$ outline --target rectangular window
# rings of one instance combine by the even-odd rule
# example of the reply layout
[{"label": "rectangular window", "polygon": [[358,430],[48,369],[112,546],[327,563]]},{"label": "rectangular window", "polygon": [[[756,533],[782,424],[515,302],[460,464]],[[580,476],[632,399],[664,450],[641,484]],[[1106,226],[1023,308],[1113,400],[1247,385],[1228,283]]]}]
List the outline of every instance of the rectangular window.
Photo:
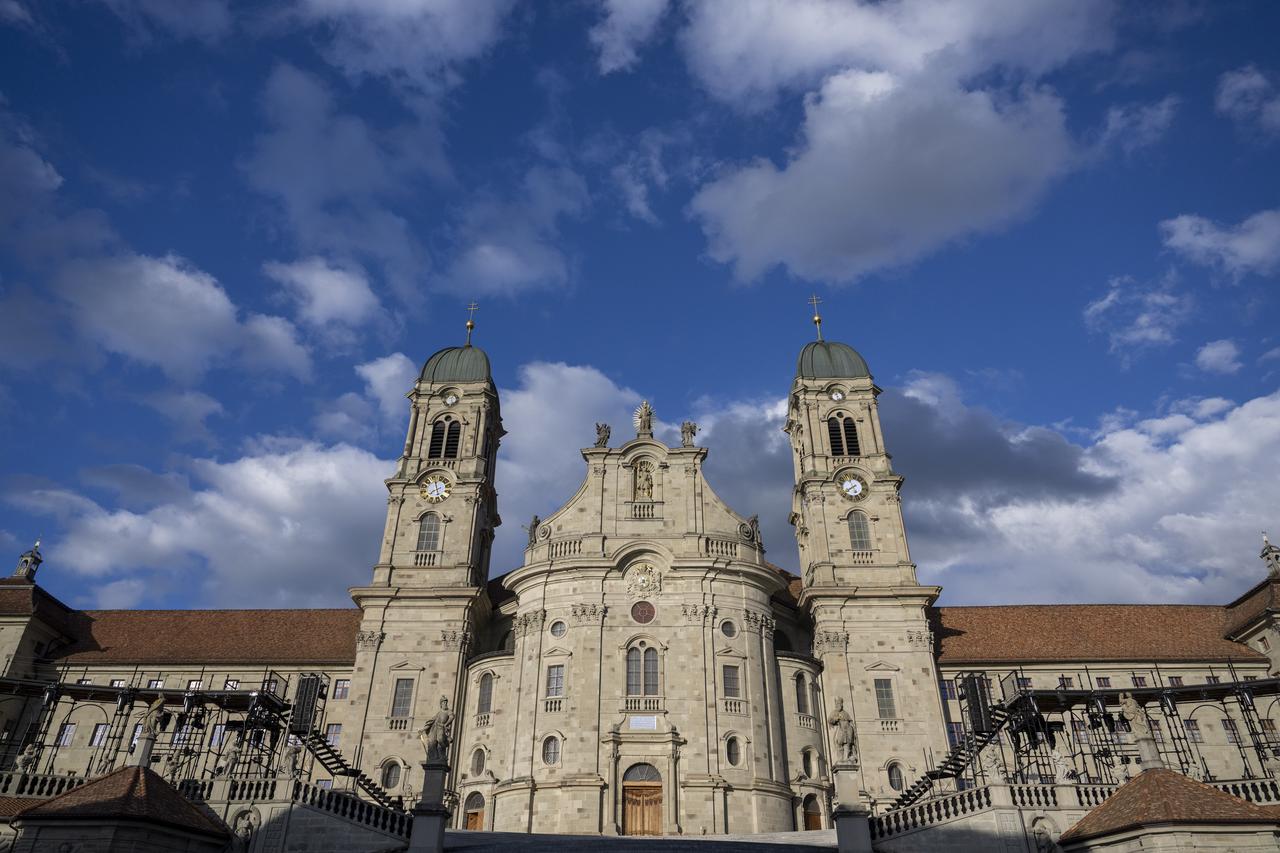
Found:
[{"label": "rectangular window", "polygon": [[334,683],[332,698],[336,700],[348,698],[350,686],[350,679],[337,679]]},{"label": "rectangular window", "polygon": [[316,787],[324,790],[328,790],[332,789],[333,781],[328,779],[324,779],[316,781]]},{"label": "rectangular window", "polygon": [[1158,743],[1164,743],[1164,733],[1159,720],[1149,720],[1150,726],[1154,740]]},{"label": "rectangular window", "polygon": [[1214,675],[1206,676],[1206,684],[1213,685],[1219,684],[1221,680],[1219,676]]},{"label": "rectangular window", "polygon": [[891,679],[874,679],[874,685],[879,719],[897,719],[896,706]]},{"label": "rectangular window", "polygon": [[1107,689],[1111,687],[1111,681],[1110,677],[1099,677],[1096,679],[1097,687],[1103,689]]},{"label": "rectangular window", "polygon": [[740,698],[739,667],[735,665],[723,665],[724,696],[731,698]]},{"label": "rectangular window", "polygon": [[1074,678],[1070,676],[1060,675],[1059,680],[1059,689],[1074,689]]},{"label": "rectangular window", "polygon": [[1236,722],[1230,719],[1223,719],[1222,726],[1228,743],[1237,744],[1240,742],[1240,738]]},{"label": "rectangular window", "polygon": [[331,746],[335,748],[339,746],[342,729],[342,724],[327,724],[325,732],[325,738],[327,743]]},{"label": "rectangular window", "polygon": [[394,718],[406,718],[411,716],[413,688],[414,684],[413,679],[396,679],[394,685],[391,712],[390,716]]},{"label": "rectangular window", "polygon": [[90,741],[90,746],[96,747],[100,746],[105,742],[109,729],[109,724],[105,723],[99,723],[94,726]]},{"label": "rectangular window", "polygon": [[203,680],[198,679],[194,680],[189,680],[187,684],[187,691],[203,690]]},{"label": "rectangular window", "polygon": [[1020,677],[1017,678],[1017,683],[1018,689],[1023,690],[1031,689],[1032,685],[1032,679],[1029,677]]},{"label": "rectangular window", "polygon": [[176,745],[188,745],[191,741],[194,730],[191,724],[184,724],[174,733],[173,742]]},{"label": "rectangular window", "polygon": [[278,684],[276,679],[269,679],[264,681],[262,687],[263,692],[271,694],[275,694],[277,691]]},{"label": "rectangular window", "polygon": [[211,730],[209,747],[216,749],[224,744],[226,737],[225,724],[216,724]]},{"label": "rectangular window", "polygon": [[564,664],[555,664],[547,666],[546,677],[546,691],[545,695],[548,697],[560,697],[564,695]]},{"label": "rectangular window", "polygon": [[227,691],[237,691],[240,687],[240,680],[229,678],[225,680],[223,689]]},{"label": "rectangular window", "polygon": [[1203,734],[1197,721],[1193,720],[1186,720],[1184,724],[1188,739],[1191,743],[1203,743]]},{"label": "rectangular window", "polygon": [[76,728],[76,723],[63,723],[60,728],[57,736],[56,743],[57,747],[67,747],[71,745],[73,741]]},{"label": "rectangular window", "polygon": [[1147,686],[1147,678],[1144,676],[1135,676],[1132,677],[1133,687],[1138,688],[1143,688]]},{"label": "rectangular window", "polygon": [[74,682],[78,685],[91,685],[93,681],[89,678],[82,678]]},{"label": "rectangular window", "polygon": [[953,747],[960,743],[964,740],[965,734],[963,723],[955,722],[949,722],[947,725],[947,732],[949,745]]},{"label": "rectangular window", "polygon": [[110,682],[110,686],[114,688],[124,688],[126,683],[124,679],[112,679]]},{"label": "rectangular window", "polygon": [[1073,738],[1079,743],[1088,741],[1087,726],[1085,720],[1076,719],[1072,719],[1071,724]]},{"label": "rectangular window", "polygon": [[142,730],[142,724],[137,722],[134,726],[131,737],[130,744],[131,749],[136,745]]},{"label": "rectangular window", "polygon": [[164,685],[164,679],[151,679],[148,683],[148,689],[163,689]]},{"label": "rectangular window", "polygon": [[1182,676],[1169,676],[1169,682],[1170,686],[1175,687],[1180,687],[1184,685],[1184,681]]},{"label": "rectangular window", "polygon": [[948,699],[953,700],[957,698],[957,691],[955,681],[951,679],[944,679],[941,683],[941,691],[943,699]]}]

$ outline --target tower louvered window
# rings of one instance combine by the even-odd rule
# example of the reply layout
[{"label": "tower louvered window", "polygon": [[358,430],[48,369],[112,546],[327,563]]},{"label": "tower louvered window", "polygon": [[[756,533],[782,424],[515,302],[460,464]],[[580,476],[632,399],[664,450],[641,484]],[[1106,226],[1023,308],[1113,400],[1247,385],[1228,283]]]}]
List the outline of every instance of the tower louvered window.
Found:
[{"label": "tower louvered window", "polygon": [[444,458],[457,458],[459,451],[461,423],[453,420],[448,426],[444,449]]},{"label": "tower louvered window", "polygon": [[860,447],[856,424],[853,418],[843,415],[828,417],[827,424],[832,456],[860,456]]},{"label": "tower louvered window", "polygon": [[433,459],[443,458],[447,427],[448,429],[449,419],[436,422],[433,426],[428,451],[428,458]]}]

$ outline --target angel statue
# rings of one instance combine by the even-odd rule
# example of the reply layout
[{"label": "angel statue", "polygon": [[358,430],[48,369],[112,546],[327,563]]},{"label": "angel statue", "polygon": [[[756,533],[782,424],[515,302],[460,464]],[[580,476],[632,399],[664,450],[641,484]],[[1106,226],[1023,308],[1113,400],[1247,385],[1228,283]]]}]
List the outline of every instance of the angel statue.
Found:
[{"label": "angel statue", "polygon": [[609,424],[596,422],[595,426],[596,432],[596,437],[594,447],[599,448],[607,448],[611,433],[611,428]]},{"label": "angel statue", "polygon": [[448,708],[448,699],[442,696],[440,702],[440,709],[434,717],[426,722],[419,733],[419,739],[424,748],[427,761],[445,762],[448,758],[449,748],[452,732],[453,714]]},{"label": "angel statue", "polygon": [[681,439],[683,447],[694,447],[694,438],[698,432],[698,426],[695,422],[689,421],[684,421],[681,426]]}]

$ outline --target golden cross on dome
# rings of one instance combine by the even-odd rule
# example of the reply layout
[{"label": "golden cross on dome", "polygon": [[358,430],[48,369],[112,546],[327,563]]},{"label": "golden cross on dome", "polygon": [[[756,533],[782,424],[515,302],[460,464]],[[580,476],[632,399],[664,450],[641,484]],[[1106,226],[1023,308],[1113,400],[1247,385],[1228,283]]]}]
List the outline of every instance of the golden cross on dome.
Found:
[{"label": "golden cross on dome", "polygon": [[468,319],[466,325],[467,333],[466,346],[471,346],[471,341],[472,331],[476,327],[473,319],[475,311],[477,311],[479,307],[474,300],[469,303],[466,309],[469,313]]},{"label": "golden cross on dome", "polygon": [[817,337],[818,341],[823,341],[821,327],[822,319],[818,311],[818,305],[823,301],[814,293],[808,301],[814,308],[813,322],[817,330]]}]

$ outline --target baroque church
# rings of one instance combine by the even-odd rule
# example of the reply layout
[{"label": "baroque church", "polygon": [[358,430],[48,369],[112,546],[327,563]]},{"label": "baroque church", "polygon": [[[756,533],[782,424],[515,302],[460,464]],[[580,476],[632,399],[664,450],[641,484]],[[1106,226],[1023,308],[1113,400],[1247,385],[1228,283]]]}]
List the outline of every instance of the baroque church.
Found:
[{"label": "baroque church", "polygon": [[[398,814],[423,791],[422,744],[430,733],[446,752],[449,825],[458,830],[686,836],[830,829],[841,807],[866,810],[877,849],[894,850],[894,840],[964,808],[921,809],[945,801],[985,808],[973,792],[1007,786],[1020,818],[991,825],[1020,839],[1057,838],[1075,818],[1015,801],[1022,789],[1111,791],[1156,762],[1201,786],[1273,781],[1280,773],[1276,669],[1280,549],[1265,542],[1257,586],[1224,605],[1078,605],[938,607],[940,587],[919,583],[902,517],[903,478],[895,472],[869,365],[853,347],[819,337],[800,348],[785,423],[795,465],[791,523],[802,573],[797,577],[768,562],[757,522],[724,503],[706,477],[695,424],[684,423],[678,447],[656,439],[648,402],[634,413],[634,435],[615,436],[602,424],[582,452],[582,483],[552,514],[531,520],[522,565],[491,579],[490,548],[499,519],[501,404],[486,352],[469,342],[430,355],[408,395],[409,433],[389,479],[386,521],[368,583],[350,589],[354,608],[220,611],[76,611],[37,584],[42,555],[34,547],[0,586],[0,768],[35,779],[91,779],[138,762],[139,737],[149,738],[143,763],[186,794],[209,801],[219,783],[244,801],[283,796],[253,780],[291,779],[294,803],[335,797]],[[262,803],[227,820],[265,832]],[[1106,796],[1076,792],[1071,803],[1082,817]]]}]

